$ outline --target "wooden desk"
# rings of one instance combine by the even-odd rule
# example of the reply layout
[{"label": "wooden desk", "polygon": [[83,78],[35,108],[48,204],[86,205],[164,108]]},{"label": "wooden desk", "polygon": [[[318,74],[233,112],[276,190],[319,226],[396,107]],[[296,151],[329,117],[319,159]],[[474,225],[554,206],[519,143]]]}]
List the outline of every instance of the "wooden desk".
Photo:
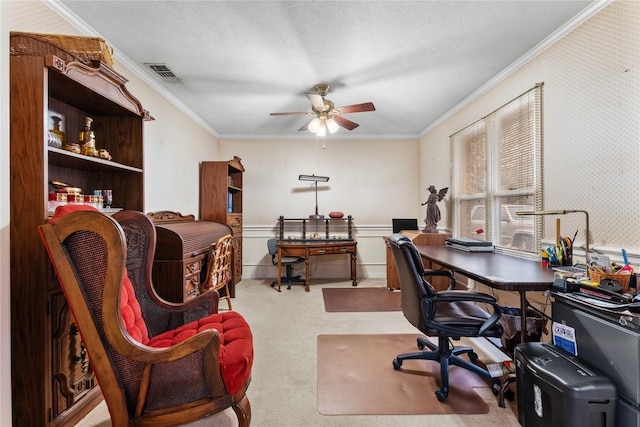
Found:
[{"label": "wooden desk", "polygon": [[351,260],[351,274],[352,286],[357,286],[356,275],[357,241],[353,240],[341,240],[337,239],[331,240],[314,240],[307,239],[303,240],[279,240],[277,245],[278,249],[278,285],[277,290],[280,291],[280,278],[282,277],[281,270],[282,269],[281,260],[283,256],[305,257],[305,291],[309,292],[310,272],[310,256],[316,256],[338,254],[350,254]]},{"label": "wooden desk", "polygon": [[[515,291],[519,293],[522,325],[526,325],[526,309],[529,305],[526,296],[526,291],[544,291],[550,288],[554,279],[554,270],[543,267],[540,262],[502,254],[492,253],[466,252],[441,246],[416,246],[424,260],[451,269],[454,273],[458,273],[493,288],[508,291]],[[525,333],[520,334],[524,342]]]}]

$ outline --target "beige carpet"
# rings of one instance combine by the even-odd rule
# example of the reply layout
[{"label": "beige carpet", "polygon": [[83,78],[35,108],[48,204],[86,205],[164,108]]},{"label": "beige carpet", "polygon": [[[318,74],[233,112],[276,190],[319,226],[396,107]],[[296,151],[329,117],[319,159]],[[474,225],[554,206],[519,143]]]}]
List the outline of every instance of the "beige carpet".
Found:
[{"label": "beige carpet", "polygon": [[325,415],[377,415],[394,414],[401,415],[424,414],[483,414],[489,412],[488,404],[473,389],[490,386],[484,380],[475,374],[456,366],[450,367],[450,385],[449,396],[445,402],[439,402],[434,394],[439,385],[439,364],[433,361],[415,360],[405,361],[399,371],[393,370],[392,361],[398,354],[417,351],[416,340],[419,334],[361,334],[357,335],[319,335],[317,339],[318,351],[318,411]]},{"label": "beige carpet", "polygon": [[392,291],[385,287],[351,287],[349,288],[323,288],[322,290],[325,308],[326,312],[368,312],[391,311],[401,311],[400,303],[401,295],[400,291]]}]

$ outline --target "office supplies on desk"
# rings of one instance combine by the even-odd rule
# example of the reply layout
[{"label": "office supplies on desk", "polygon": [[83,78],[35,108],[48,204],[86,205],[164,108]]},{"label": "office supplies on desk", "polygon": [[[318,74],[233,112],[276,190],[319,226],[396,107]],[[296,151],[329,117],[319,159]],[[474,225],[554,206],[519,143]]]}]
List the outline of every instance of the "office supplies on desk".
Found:
[{"label": "office supplies on desk", "polygon": [[551,268],[555,271],[563,273],[569,273],[572,275],[577,275],[581,274],[586,276],[587,271],[586,267],[574,266],[555,266]]}]

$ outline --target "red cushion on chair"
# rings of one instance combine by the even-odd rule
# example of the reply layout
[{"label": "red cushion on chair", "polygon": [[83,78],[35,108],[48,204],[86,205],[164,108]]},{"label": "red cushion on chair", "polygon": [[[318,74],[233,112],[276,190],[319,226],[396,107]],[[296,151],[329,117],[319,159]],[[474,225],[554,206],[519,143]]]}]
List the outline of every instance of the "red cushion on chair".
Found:
[{"label": "red cushion on chair", "polygon": [[140,306],[136,298],[134,289],[125,269],[123,283],[121,290],[120,305],[120,312],[125,328],[132,338],[145,345],[149,343],[148,331],[144,319],[142,318]]},{"label": "red cushion on chair", "polygon": [[220,336],[220,361],[222,377],[226,388],[229,393],[236,393],[248,379],[250,374],[253,360],[253,347],[251,330],[245,319],[239,313],[231,311],[214,314],[189,323],[170,331],[165,332],[150,339],[148,345],[155,348],[169,347],[185,340],[203,330],[216,329]]}]

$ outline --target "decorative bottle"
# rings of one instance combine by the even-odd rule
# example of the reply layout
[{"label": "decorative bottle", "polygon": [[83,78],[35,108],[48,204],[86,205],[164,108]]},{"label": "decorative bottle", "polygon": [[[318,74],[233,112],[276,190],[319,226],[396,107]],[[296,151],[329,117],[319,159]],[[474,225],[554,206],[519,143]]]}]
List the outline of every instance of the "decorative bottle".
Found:
[{"label": "decorative bottle", "polygon": [[81,147],[81,153],[84,155],[94,156],[98,156],[98,152],[95,147],[95,133],[91,130],[91,126],[93,119],[89,117],[84,118],[85,123],[83,128],[79,135],[79,140]]},{"label": "decorative bottle", "polygon": [[52,116],[53,123],[53,127],[49,132],[54,133],[52,134],[56,135],[59,140],[60,144],[56,144],[58,147],[63,145],[65,141],[65,134],[60,128],[61,121],[62,119],[60,117],[56,116]]}]

